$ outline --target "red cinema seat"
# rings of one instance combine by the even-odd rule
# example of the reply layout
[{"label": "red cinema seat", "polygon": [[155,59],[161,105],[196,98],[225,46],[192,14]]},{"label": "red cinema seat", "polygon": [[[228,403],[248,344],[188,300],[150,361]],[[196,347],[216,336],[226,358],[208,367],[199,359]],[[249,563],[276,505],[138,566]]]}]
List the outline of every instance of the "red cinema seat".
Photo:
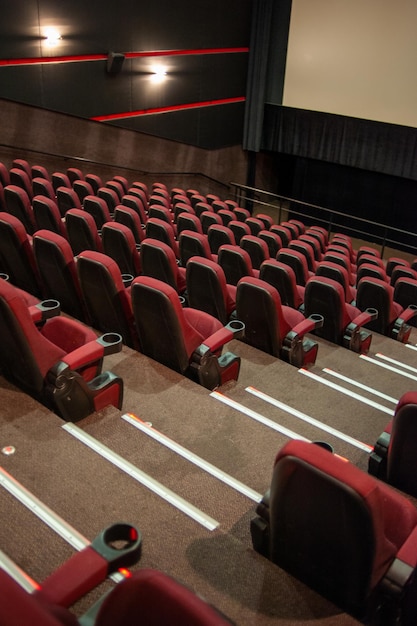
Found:
[{"label": "red cinema seat", "polygon": [[134,314],[141,352],[162,364],[190,378],[201,385],[212,390],[231,380],[237,380],[240,368],[240,358],[229,351],[222,354],[223,346],[234,338],[241,335],[243,329],[241,322],[230,322],[226,327],[217,319],[204,312],[191,308],[182,308],[177,292],[170,285],[147,276],[140,276],[133,281],[131,289]]},{"label": "red cinema seat", "polygon": [[3,375],[24,391],[55,412],[67,421],[77,421],[110,404],[121,409],[123,393],[123,381],[112,373],[101,371],[104,356],[121,350],[121,337],[113,332],[98,338],[95,332],[80,322],[59,315],[59,303],[54,300],[48,300],[29,308],[14,287],[6,281],[0,281],[0,337],[2,348],[0,355],[0,367]]}]

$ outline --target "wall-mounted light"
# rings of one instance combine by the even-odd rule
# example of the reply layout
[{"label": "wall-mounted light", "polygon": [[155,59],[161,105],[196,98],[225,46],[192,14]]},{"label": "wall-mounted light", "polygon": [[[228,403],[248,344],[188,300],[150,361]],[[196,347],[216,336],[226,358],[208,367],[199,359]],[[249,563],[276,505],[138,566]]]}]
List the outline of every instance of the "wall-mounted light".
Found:
[{"label": "wall-mounted light", "polygon": [[61,39],[62,39],[61,35],[57,29],[51,27],[44,30],[45,44],[49,47],[55,47],[59,44]]},{"label": "wall-mounted light", "polygon": [[155,84],[158,84],[166,80],[167,74],[167,69],[165,66],[157,65],[158,66],[153,66],[151,69],[152,74],[151,72],[150,78],[151,82]]}]

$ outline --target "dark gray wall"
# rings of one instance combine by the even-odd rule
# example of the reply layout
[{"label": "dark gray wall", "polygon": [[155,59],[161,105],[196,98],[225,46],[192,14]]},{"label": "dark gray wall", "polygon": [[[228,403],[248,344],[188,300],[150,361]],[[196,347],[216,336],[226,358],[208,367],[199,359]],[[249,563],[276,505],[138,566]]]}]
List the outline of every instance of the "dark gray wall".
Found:
[{"label": "dark gray wall", "polygon": [[[135,0],[89,0],[15,0],[11,2],[1,0],[0,59],[32,59],[60,55],[107,55],[111,51],[126,54],[147,51],[186,50],[247,47],[249,42],[252,0],[197,0],[191,3],[187,0],[142,2]],[[121,72],[115,75],[107,74],[107,60],[88,61],[83,59],[71,62],[0,66],[0,97],[85,117],[90,117],[245,96],[248,53],[199,54],[174,56],[159,58],[169,67],[167,80],[162,85],[151,85],[149,79],[150,64],[159,57],[125,58]],[[244,106],[242,102],[184,111],[129,118],[115,124],[207,148],[216,148],[241,143]],[[58,48],[47,49],[42,36],[46,26],[56,26],[63,35]]]}]

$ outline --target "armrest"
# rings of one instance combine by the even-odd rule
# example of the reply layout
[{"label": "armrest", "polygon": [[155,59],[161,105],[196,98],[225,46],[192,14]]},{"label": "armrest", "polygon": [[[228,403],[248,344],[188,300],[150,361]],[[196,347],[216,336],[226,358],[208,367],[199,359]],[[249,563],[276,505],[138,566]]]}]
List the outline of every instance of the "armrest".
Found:
[{"label": "armrest", "polygon": [[[140,559],[142,538],[138,529],[129,524],[117,523],[107,528],[95,538],[91,544],[73,556],[43,582],[40,589],[36,593],[51,603],[66,607],[70,606],[103,581],[106,577],[120,568],[128,567],[134,564]],[[119,548],[115,547],[116,542],[123,545]]]},{"label": "armrest", "polygon": [[60,315],[61,310],[59,301],[53,299],[49,299],[40,302],[37,304],[29,307],[29,312],[32,319],[35,324],[38,324],[47,320],[53,317]]},{"label": "armrest", "polygon": [[244,323],[238,320],[232,320],[225,326],[206,339],[197,350],[203,352],[203,353],[208,350],[213,353],[218,351],[228,342],[235,338],[239,338],[243,335],[245,327]]},{"label": "armrest", "polygon": [[388,450],[391,436],[390,432],[387,429],[391,426],[391,421],[386,430],[379,436],[373,450],[369,456],[368,463],[368,473],[382,480],[386,480]]},{"label": "armrest", "polygon": [[396,557],[386,573],[382,581],[382,587],[384,592],[394,599],[399,599],[403,593],[406,586],[412,575],[414,574],[417,563],[417,527],[415,527],[399,550]]},{"label": "armrest", "polygon": [[288,339],[302,338],[306,334],[313,331],[318,328],[322,327],[324,323],[324,319],[322,315],[317,314],[313,314],[295,326],[287,335]]},{"label": "armrest", "polygon": [[122,337],[117,333],[106,333],[100,337],[78,348],[64,356],[60,361],[64,363],[71,369],[76,370],[102,358],[107,355],[121,351],[122,347]]},{"label": "armrest", "polygon": [[397,319],[396,322],[402,323],[406,323],[408,322],[417,315],[417,305],[412,304],[405,308],[401,314]]},{"label": "armrest", "polygon": [[353,325],[359,328],[374,320],[378,319],[378,310],[371,308],[367,308],[364,312],[360,313],[357,317],[353,319],[349,326]]}]

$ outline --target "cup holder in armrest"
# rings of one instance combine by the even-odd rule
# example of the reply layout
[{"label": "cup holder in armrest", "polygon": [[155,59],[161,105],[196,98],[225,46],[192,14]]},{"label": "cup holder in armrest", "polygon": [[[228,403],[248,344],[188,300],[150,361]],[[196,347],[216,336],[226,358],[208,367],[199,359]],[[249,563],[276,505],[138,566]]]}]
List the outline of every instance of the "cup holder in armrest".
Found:
[{"label": "cup holder in armrest", "polygon": [[108,527],[104,530],[93,540],[91,545],[93,549],[103,557],[108,563],[109,568],[108,573],[113,572],[122,567],[127,567],[137,563],[141,555],[141,550],[142,536],[139,530],[134,526],[127,523],[119,522]]},{"label": "cup holder in armrest", "polygon": [[114,333],[108,332],[97,338],[97,342],[101,344],[104,348],[104,355],[107,355],[122,351],[122,336],[118,333]]},{"label": "cup holder in armrest", "polygon": [[371,316],[371,320],[376,320],[378,317],[378,310],[374,308],[371,307],[366,309],[366,313],[367,313]]},{"label": "cup holder in armrest", "polygon": [[235,340],[236,339],[241,339],[244,335],[245,329],[245,325],[243,321],[235,319],[237,320],[231,320],[226,326],[229,330],[233,332]]},{"label": "cup holder in armrest", "polygon": [[308,319],[309,319],[315,323],[315,329],[322,328],[324,323],[324,317],[320,314],[314,313],[310,315]]},{"label": "cup holder in armrest", "polygon": [[59,301],[54,299],[48,299],[42,301],[35,306],[42,311],[42,319],[45,320],[55,316],[59,315],[61,310],[61,306]]},{"label": "cup holder in armrest", "polygon": [[9,281],[9,275],[6,273],[0,273],[0,278],[6,281]]},{"label": "cup holder in armrest", "polygon": [[126,288],[128,288],[131,284],[134,278],[134,276],[130,274],[126,273],[124,273],[120,276],[122,276],[122,280],[125,287]]}]

